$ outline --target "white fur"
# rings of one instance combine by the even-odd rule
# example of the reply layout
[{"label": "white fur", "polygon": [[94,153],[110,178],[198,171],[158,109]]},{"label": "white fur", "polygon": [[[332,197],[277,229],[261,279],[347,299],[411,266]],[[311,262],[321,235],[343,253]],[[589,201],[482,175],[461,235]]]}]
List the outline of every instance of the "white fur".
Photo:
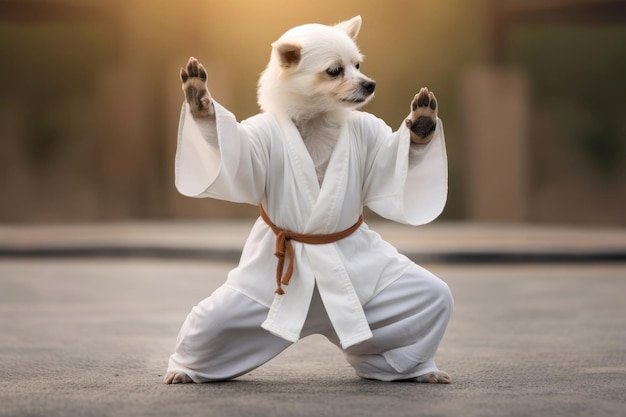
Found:
[{"label": "white fur", "polygon": [[[258,85],[258,102],[263,111],[291,119],[296,125],[315,164],[319,182],[323,180],[325,170],[341,126],[350,111],[360,107],[372,99],[373,94],[363,87],[363,83],[374,82],[357,69],[363,58],[354,40],[360,28],[362,18],[357,17],[332,27],[318,24],[309,24],[296,27],[288,31],[272,44],[273,48],[269,64],[261,76]],[[296,51],[299,55],[298,62],[287,63],[281,53],[285,51]],[[336,77],[329,76],[326,71],[334,68],[342,68],[341,74]]]}]

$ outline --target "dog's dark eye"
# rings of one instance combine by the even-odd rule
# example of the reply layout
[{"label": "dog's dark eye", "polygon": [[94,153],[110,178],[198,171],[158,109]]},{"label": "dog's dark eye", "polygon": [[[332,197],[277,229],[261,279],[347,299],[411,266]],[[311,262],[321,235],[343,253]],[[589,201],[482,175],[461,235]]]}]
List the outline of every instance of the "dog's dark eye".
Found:
[{"label": "dog's dark eye", "polygon": [[360,68],[360,63],[357,63],[355,66],[358,71]]},{"label": "dog's dark eye", "polygon": [[338,76],[343,72],[343,68],[339,67],[331,67],[326,70],[326,72],[329,76],[333,77],[337,77]]}]

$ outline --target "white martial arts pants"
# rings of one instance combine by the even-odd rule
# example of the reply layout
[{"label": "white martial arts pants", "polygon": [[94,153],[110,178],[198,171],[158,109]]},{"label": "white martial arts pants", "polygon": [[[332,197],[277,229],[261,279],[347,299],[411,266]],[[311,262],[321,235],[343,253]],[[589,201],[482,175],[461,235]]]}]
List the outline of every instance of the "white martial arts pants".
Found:
[{"label": "white martial arts pants", "polygon": [[[443,336],[453,309],[453,300],[447,285],[425,269],[416,265],[364,305],[364,311],[373,334],[372,338],[343,350],[348,362],[360,377],[386,381],[412,378],[437,370],[433,357]],[[231,288],[222,286],[192,309],[185,321],[178,336],[175,352],[169,359],[168,371],[184,371],[195,383],[233,379],[262,365],[293,344],[269,333],[260,326],[268,315],[268,308]],[[301,337],[321,333],[339,348],[339,341],[329,320],[317,290],[315,291]]]}]

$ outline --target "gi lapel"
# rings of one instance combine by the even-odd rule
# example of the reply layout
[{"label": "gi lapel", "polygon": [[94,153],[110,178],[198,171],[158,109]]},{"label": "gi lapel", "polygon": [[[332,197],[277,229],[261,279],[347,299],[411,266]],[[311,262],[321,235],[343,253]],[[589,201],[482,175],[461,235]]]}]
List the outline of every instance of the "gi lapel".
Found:
[{"label": "gi lapel", "polygon": [[311,214],[306,224],[304,233],[309,234],[323,234],[337,232],[337,226],[339,219],[339,214],[345,194],[347,179],[347,174],[349,163],[349,139],[347,126],[344,124],[341,130],[327,167],[322,185]]},{"label": "gi lapel", "polygon": [[[310,266],[313,271],[319,292],[327,312],[343,348],[345,348],[371,338],[372,334],[359,299],[344,266],[335,244],[325,245],[305,245],[302,250],[310,262]],[[344,124],[330,159],[318,198],[305,228],[305,233],[321,234],[337,232],[338,224],[344,202],[348,180],[347,176],[350,163],[350,132],[346,124]]]},{"label": "gi lapel", "polygon": [[[276,120],[282,132],[285,150],[284,163],[286,167],[292,167],[284,172],[286,176],[293,176],[293,180],[285,179],[286,196],[293,192],[293,199],[305,198],[304,202],[296,201],[294,206],[287,209],[300,211],[293,219],[294,224],[284,224],[284,219],[274,218],[273,222],[285,228],[298,232],[302,232],[318,199],[320,191],[314,164],[294,123],[285,117]],[[289,341],[294,342],[298,340],[308,312],[315,284],[315,279],[308,260],[304,258],[303,245],[294,241],[294,275],[284,295],[275,295],[267,319],[263,322],[262,327],[272,333]],[[273,213],[282,212],[276,207],[269,207],[270,219]],[[284,204],[284,201],[278,201],[277,204]]]},{"label": "gi lapel", "polygon": [[[346,348],[367,339],[372,335],[360,302],[338,252],[335,244],[309,245],[293,242],[295,257],[295,274],[285,294],[276,296],[267,318],[262,327],[271,332],[290,341],[296,341],[305,322],[314,286],[316,283],[330,319],[343,347]],[[283,120],[280,124],[283,131],[290,160],[294,167],[294,177],[298,184],[305,191],[311,212],[302,232],[308,234],[324,234],[336,232],[346,192],[348,171],[350,160],[350,144],[349,129],[344,125],[330,159],[321,189],[318,183],[314,164],[296,127],[291,121]]]}]

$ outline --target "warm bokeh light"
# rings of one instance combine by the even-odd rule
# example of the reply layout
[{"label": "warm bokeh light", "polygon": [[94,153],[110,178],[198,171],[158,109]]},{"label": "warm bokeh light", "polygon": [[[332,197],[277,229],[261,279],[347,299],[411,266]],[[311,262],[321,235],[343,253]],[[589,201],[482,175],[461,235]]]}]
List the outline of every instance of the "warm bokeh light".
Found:
[{"label": "warm bokeh light", "polygon": [[[0,152],[0,191],[4,197],[0,210],[0,221],[71,220],[252,214],[255,209],[179,197],[173,187],[172,160],[181,95],[177,72],[191,54],[202,60],[209,72],[211,94],[241,119],[257,113],[256,82],[268,59],[271,43],[292,25],[314,22],[331,24],[360,14],[364,20],[358,42],[366,58],[362,71],[379,82],[375,100],[366,109],[396,127],[406,115],[412,95],[423,85],[436,92],[445,126],[450,160],[450,199],[443,217],[458,219],[528,220],[626,224],[626,125],[623,74],[626,70],[626,30],[620,23],[599,21],[586,26],[584,15],[577,20],[574,8],[561,12],[568,20],[551,25],[548,11],[564,5],[607,2],[425,1],[264,1],[260,2],[191,0],[175,2],[38,0],[29,2],[0,1],[0,53],[3,59],[0,81],[0,118],[4,151]],[[501,90],[488,75],[493,91],[487,102],[511,102],[510,110],[520,106],[519,126],[502,126],[502,133],[518,141],[525,155],[510,162],[502,160],[504,168],[519,165],[514,172],[496,172],[488,165],[489,138],[484,152],[473,135],[483,131],[499,135],[496,125],[490,130],[489,115],[471,113],[473,95],[482,93],[475,83],[476,74],[499,74],[503,71],[520,78],[508,85],[522,86],[517,94]],[[493,11],[496,3],[516,11],[541,13],[542,21],[530,14],[515,25]],[[502,195],[488,177],[509,179],[520,187],[512,196]],[[499,209],[498,199],[519,199],[524,210]],[[506,62],[493,62],[494,49],[505,45]],[[474,190],[477,183],[487,190],[486,195]],[[493,29],[511,23],[502,34]],[[493,15],[503,20],[494,26]]]}]

